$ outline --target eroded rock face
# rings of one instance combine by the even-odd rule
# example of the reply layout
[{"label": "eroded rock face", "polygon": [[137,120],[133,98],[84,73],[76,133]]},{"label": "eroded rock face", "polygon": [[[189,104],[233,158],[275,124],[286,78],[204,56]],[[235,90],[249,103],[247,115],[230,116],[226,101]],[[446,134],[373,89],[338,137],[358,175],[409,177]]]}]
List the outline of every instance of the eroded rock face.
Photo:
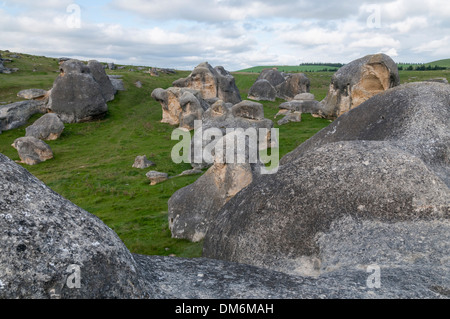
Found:
[{"label": "eroded rock face", "polygon": [[173,84],[174,87],[187,88],[199,91],[201,93],[201,97],[206,100],[218,98],[228,103],[234,104],[239,103],[241,99],[239,91],[235,84],[234,77],[222,67],[213,68],[209,63],[205,62],[197,66],[187,78],[176,80]]},{"label": "eroded rock face", "polygon": [[[224,206],[210,225],[205,239],[203,255],[208,258],[214,258],[253,265],[294,274],[313,276],[343,267],[361,267],[373,263],[385,268],[409,263],[440,266],[446,263],[450,225],[449,188],[417,157],[391,145],[387,142],[351,141],[328,144],[305,153],[292,163],[281,167],[277,174],[261,177],[240,192]],[[358,241],[349,229],[361,229],[367,230],[359,233]],[[429,234],[434,231],[435,236],[425,238],[419,234]],[[416,253],[423,257],[418,260],[410,259]],[[398,236],[401,231],[404,235],[400,245]],[[389,247],[390,251],[384,253],[384,247]]]},{"label": "eroded rock face", "polygon": [[[1,236],[0,247],[1,258],[0,263],[0,297],[8,299],[22,298],[27,299],[43,299],[56,298],[69,299],[83,298],[87,299],[100,298],[136,298],[145,297],[137,276],[136,264],[132,256],[116,234],[96,217],[76,206],[51,190],[24,169],[0,153],[0,204],[1,208],[0,219]],[[68,288],[69,277],[75,271],[69,266],[78,266],[81,278],[80,288]]]},{"label": "eroded rock face", "polygon": [[51,113],[47,113],[37,120],[30,126],[26,128],[26,136],[31,136],[43,140],[55,140],[59,138],[64,130],[64,124],[56,114]]},{"label": "eroded rock face", "polygon": [[98,119],[104,117],[108,109],[107,102],[111,97],[111,90],[115,90],[114,89],[108,77],[104,74],[104,70],[98,62],[91,61],[89,66],[77,60],[68,60],[60,65],[61,74],[55,81],[49,98],[48,107],[51,111],[59,115],[61,119],[64,123],[72,123],[89,121]]},{"label": "eroded rock face", "polygon": [[248,94],[248,98],[250,99],[260,101],[258,100],[269,101],[275,101],[275,100],[277,96],[277,92],[275,88],[268,80],[264,79],[261,79],[256,81],[250,89]]},{"label": "eroded rock face", "polygon": [[397,65],[390,57],[384,54],[378,54],[374,55],[369,55],[354,61],[342,67],[333,75],[329,90],[326,98],[321,102],[319,114],[323,117],[333,119],[338,117],[359,105],[375,95],[393,87],[398,86],[400,82]]},{"label": "eroded rock face", "polygon": [[277,92],[277,96],[282,99],[289,101],[294,99],[298,94],[304,93],[308,93],[310,90],[310,81],[305,74],[301,73],[294,73],[292,74],[287,74],[283,83],[279,84],[276,88]]},{"label": "eroded rock face", "polygon": [[115,95],[116,91],[102,64],[95,60],[90,60],[87,65],[92,75],[97,83],[99,83],[103,96],[106,102],[110,102],[110,101],[114,100]]}]

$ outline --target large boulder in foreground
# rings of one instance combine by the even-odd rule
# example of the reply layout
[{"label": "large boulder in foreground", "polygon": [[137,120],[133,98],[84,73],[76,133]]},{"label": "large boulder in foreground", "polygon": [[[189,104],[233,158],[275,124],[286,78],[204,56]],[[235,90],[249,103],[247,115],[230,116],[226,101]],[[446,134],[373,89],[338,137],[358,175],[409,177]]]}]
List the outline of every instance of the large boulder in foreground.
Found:
[{"label": "large boulder in foreground", "polygon": [[375,96],[358,107],[340,117],[330,125],[281,159],[281,165],[289,164],[294,161],[303,153],[326,144],[341,141],[359,140],[388,141],[395,146],[412,154],[423,160],[425,164],[450,187],[450,121],[450,86],[446,84],[427,82],[419,82],[402,85]]},{"label": "large boulder in foreground", "polygon": [[351,62],[341,68],[333,75],[327,96],[321,103],[317,114],[325,118],[334,119],[351,110],[375,95],[399,85],[400,81],[397,64],[388,56],[384,54],[376,54],[374,55],[369,55]]},{"label": "large boulder in foreground", "polygon": [[[51,190],[24,169],[0,153],[0,229],[2,229],[0,244],[0,298],[15,299],[82,298],[86,299],[99,298],[140,298],[145,296],[137,277],[137,266],[132,256],[116,234],[96,217],[76,206]],[[81,280],[79,288],[71,286],[77,282],[73,276],[78,267]]]},{"label": "large boulder in foreground", "polygon": [[235,83],[234,77],[222,67],[213,68],[207,61],[198,65],[187,78],[178,79],[172,83],[174,87],[194,89],[199,91],[203,99],[208,100],[219,99],[229,103],[235,104],[241,101],[240,93]]},{"label": "large boulder in foreground", "polygon": [[[48,108],[54,113],[58,114],[64,123],[73,123],[90,121],[100,119],[104,117],[108,110],[107,102],[111,97],[109,89],[113,88],[108,77],[103,76],[104,69],[100,70],[98,64],[91,62],[92,70],[89,66],[78,60],[69,60],[61,64],[60,69],[61,73],[55,81],[49,97]],[[104,89],[109,80],[108,88]]]},{"label": "large boulder in foreground", "polygon": [[303,154],[292,163],[282,166],[276,174],[261,177],[240,192],[223,207],[209,227],[204,244],[204,257],[220,259],[257,266],[294,274],[314,276],[344,267],[360,268],[372,264],[377,264],[381,267],[399,267],[412,264],[430,267],[446,265],[447,272],[450,235],[450,190],[427,166],[421,159],[386,142],[364,141],[350,141],[327,144]]}]

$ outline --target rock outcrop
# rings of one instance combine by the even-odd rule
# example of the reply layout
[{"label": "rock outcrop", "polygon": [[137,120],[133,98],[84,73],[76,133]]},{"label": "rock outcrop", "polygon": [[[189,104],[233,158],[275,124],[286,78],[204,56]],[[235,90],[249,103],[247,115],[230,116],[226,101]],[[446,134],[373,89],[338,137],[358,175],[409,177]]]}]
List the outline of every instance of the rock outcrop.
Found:
[{"label": "rock outcrop", "polygon": [[398,86],[400,82],[397,65],[390,57],[384,54],[367,55],[342,67],[333,75],[327,96],[320,104],[318,114],[325,118],[334,119],[356,107],[373,96],[393,87]]},{"label": "rock outcrop", "polygon": [[98,119],[104,117],[108,109],[107,103],[112,97],[113,87],[103,68],[100,63],[92,61],[87,65],[77,60],[70,60],[63,62],[60,66],[61,73],[55,81],[49,97],[48,108],[54,113],[58,114],[64,123],[72,123],[89,121]]},{"label": "rock outcrop", "polygon": [[293,73],[285,74],[280,72],[276,69],[263,69],[259,76],[249,91],[248,96],[249,99],[261,101],[275,101],[277,97],[288,101],[293,100],[296,95],[303,93],[308,93],[310,90],[310,82],[304,73]]},{"label": "rock outcrop", "polygon": [[53,153],[51,147],[41,140],[34,137],[29,136],[16,139],[12,145],[18,152],[20,158],[22,163],[29,165],[35,165],[53,158]]},{"label": "rock outcrop", "polygon": [[32,100],[26,101],[18,102],[2,106],[0,106],[0,132],[9,130],[17,128],[26,124],[30,117],[35,114],[42,113],[46,113],[46,107],[44,101],[39,101]]},{"label": "rock outcrop", "polygon": [[449,271],[448,263],[450,218],[449,162],[449,121],[450,89],[447,84],[429,83],[414,83],[400,86],[377,95],[339,118],[282,160],[282,165],[277,174],[260,177],[225,204],[209,227],[204,244],[204,256],[263,267],[288,273],[315,276],[342,269],[360,269],[374,263],[383,268],[407,268],[440,269],[445,272]]},{"label": "rock outcrop", "polygon": [[54,140],[58,139],[61,135],[65,128],[64,124],[56,114],[52,113],[47,113],[37,120],[30,126],[26,128],[26,137],[31,136],[43,140]]},{"label": "rock outcrop", "polygon": [[187,78],[183,78],[175,81],[172,85],[175,87],[197,90],[201,93],[201,97],[206,100],[219,99],[229,103],[235,104],[241,101],[240,93],[236,86],[234,77],[230,73],[220,66],[213,68],[207,61],[198,65]]}]

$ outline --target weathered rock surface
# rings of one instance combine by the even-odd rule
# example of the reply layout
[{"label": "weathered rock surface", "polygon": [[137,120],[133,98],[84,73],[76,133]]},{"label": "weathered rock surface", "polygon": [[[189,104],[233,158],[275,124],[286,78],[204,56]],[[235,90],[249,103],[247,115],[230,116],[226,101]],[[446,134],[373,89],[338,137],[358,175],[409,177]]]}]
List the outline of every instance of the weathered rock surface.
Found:
[{"label": "weathered rock surface", "polygon": [[30,126],[26,128],[26,137],[31,136],[43,140],[55,140],[59,138],[64,130],[65,127],[64,124],[56,114],[51,113],[47,113],[37,120]]},{"label": "weathered rock surface", "polygon": [[[134,255],[135,260],[145,277],[148,289],[155,298],[164,299],[320,299],[449,299],[450,280],[445,271],[440,267],[417,267],[413,265],[405,265],[401,268],[393,267],[381,267],[381,288],[368,288],[367,283],[369,275],[366,268],[344,268],[326,273],[315,278],[298,276],[291,276],[283,273],[242,264],[204,258],[188,259],[169,257]],[[281,313],[282,309],[277,309],[276,313]]]},{"label": "weathered rock surface", "polygon": [[151,171],[146,174],[147,178],[150,180],[150,185],[152,185],[152,186],[163,182],[169,179],[169,177],[167,173],[159,172],[155,171]]},{"label": "weathered rock surface", "polygon": [[0,133],[3,131],[14,129],[26,124],[30,117],[38,113],[45,113],[46,109],[45,103],[42,101],[36,101],[32,100],[30,101],[26,101],[18,102],[6,105],[0,106]]},{"label": "weathered rock surface", "polygon": [[[76,206],[51,190],[24,169],[0,153],[0,227],[2,231],[0,243],[0,298],[13,299],[41,299],[58,298],[69,299],[136,298],[147,297],[139,281],[137,265],[129,251],[114,232],[96,217]],[[74,271],[72,264],[79,267],[81,279],[80,288],[69,289],[68,284]]]},{"label": "weathered rock surface", "polygon": [[53,158],[53,153],[51,147],[41,140],[34,137],[29,136],[16,139],[12,145],[18,152],[20,158],[22,163],[29,165],[35,165],[45,161]]},{"label": "weathered rock surface", "polygon": [[448,185],[450,185],[450,121],[450,86],[445,84],[428,82],[421,82],[402,85],[375,96],[358,107],[343,115],[326,128],[321,131],[296,149],[281,159],[281,166],[294,161],[303,153],[326,144],[340,141],[359,140],[388,141],[393,145],[414,155],[423,160],[426,165]]},{"label": "weathered rock surface", "polygon": [[305,74],[301,73],[291,73],[286,75],[284,82],[276,86],[277,93],[277,97],[289,101],[299,94],[304,93],[308,93],[310,90],[310,81]]},{"label": "weathered rock surface", "polygon": [[26,89],[28,90],[23,90],[19,92],[18,92],[17,96],[28,100],[41,99],[45,97],[47,95],[48,91],[41,89]]},{"label": "weathered rock surface", "polygon": [[450,189],[427,166],[421,159],[386,142],[366,141],[349,141],[328,144],[301,154],[295,161],[281,167],[277,174],[260,177],[240,192],[224,206],[210,225],[205,238],[203,256],[209,258],[214,258],[253,265],[293,274],[312,276],[346,267],[363,268],[369,264],[377,264],[381,267],[400,267],[404,265],[418,267],[442,267],[448,271],[448,259],[450,232]]},{"label": "weathered rock surface", "polygon": [[[366,286],[369,274],[365,268],[344,267],[330,271],[315,278],[289,275],[283,273],[241,264],[204,258],[188,259],[154,256],[131,255],[117,235],[97,218],[66,200],[48,188],[24,169],[0,154],[0,227],[2,231],[0,246],[0,299],[46,299],[50,298],[73,299],[130,299],[134,298],[173,299],[235,299],[246,298],[271,299],[328,298],[332,299],[409,298],[449,298],[450,280],[445,266],[428,267],[411,263],[397,267],[381,267],[381,288],[371,289]],[[81,278],[80,288],[69,288],[69,284],[76,284],[74,277],[77,267]],[[356,228],[352,234],[356,243],[365,229]],[[431,237],[436,241],[439,234],[430,229],[430,233],[420,233]],[[414,236],[414,230],[401,235]],[[396,232],[394,223],[389,231]],[[411,256],[418,259],[423,255]],[[342,252],[351,255],[353,251]]]},{"label": "weathered rock surface", "polygon": [[[76,60],[69,60],[60,64],[60,69],[61,73],[55,81],[49,98],[48,107],[51,111],[59,115],[61,119],[64,123],[69,123],[82,122],[94,120],[104,117],[108,111],[107,101],[110,97],[109,93],[112,86],[106,88],[108,77],[103,77],[104,70],[98,70],[99,63],[90,62],[91,68],[80,61]],[[101,82],[97,82],[97,78]]]},{"label": "weathered rock surface", "polygon": [[[279,125],[283,125],[287,124],[291,122],[297,122],[297,123],[302,121],[302,113],[298,111],[291,111],[289,110],[282,115],[284,115],[283,119],[280,120],[276,123]],[[280,114],[279,112],[277,115]]]},{"label": "weathered rock surface", "polygon": [[285,81],[285,78],[282,73],[277,70],[279,69],[265,69],[261,71],[259,76],[256,82],[263,79],[268,81],[274,88]]},{"label": "weathered rock surface", "polygon": [[137,156],[133,165],[131,166],[134,168],[143,169],[157,165],[150,160],[149,161],[145,155],[143,156]]},{"label": "weathered rock surface", "polygon": [[108,75],[108,76],[110,80],[112,85],[113,85],[115,92],[116,95],[117,91],[125,91],[125,89],[123,81],[121,78],[123,76],[119,75]]},{"label": "weathered rock surface", "polygon": [[268,80],[264,79],[261,79],[256,81],[250,89],[248,94],[248,98],[250,99],[260,101],[258,100],[269,101],[275,101],[275,100],[277,96],[277,92],[275,88]]},{"label": "weathered rock surface", "polygon": [[201,97],[206,100],[218,98],[228,103],[236,104],[241,101],[240,93],[236,86],[234,77],[222,67],[213,68],[209,63],[205,62],[198,65],[188,77],[177,80],[171,84],[175,87],[197,90],[201,93]]},{"label": "weathered rock surface", "polygon": [[186,128],[190,130],[194,129],[194,120],[201,120],[204,111],[209,108],[209,104],[201,97],[200,91],[184,88],[171,87],[166,90],[159,88],[155,89],[152,93],[152,97],[162,105],[163,115],[162,123],[167,123],[171,125],[178,125],[182,128]]},{"label": "weathered rock surface", "polygon": [[95,80],[100,86],[103,96],[106,102],[113,101],[116,91],[110,79],[106,73],[101,63],[95,60],[90,60],[87,65],[91,73]]},{"label": "weathered rock surface", "polygon": [[384,54],[367,55],[342,67],[333,75],[327,97],[321,102],[318,114],[323,117],[333,119],[338,117],[359,105],[375,95],[393,87],[398,86],[400,82],[397,65],[390,57]]}]

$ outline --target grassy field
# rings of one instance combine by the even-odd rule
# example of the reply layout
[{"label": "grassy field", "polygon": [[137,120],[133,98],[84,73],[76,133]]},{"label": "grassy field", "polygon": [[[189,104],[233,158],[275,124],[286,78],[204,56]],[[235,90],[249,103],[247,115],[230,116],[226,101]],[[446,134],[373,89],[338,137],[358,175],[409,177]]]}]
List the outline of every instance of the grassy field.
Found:
[{"label": "grassy field", "polygon": [[[124,71],[108,71],[108,73],[123,75],[126,90],[117,94],[115,100],[109,103],[109,112],[105,119],[93,123],[67,124],[60,140],[48,142],[54,152],[55,158],[35,166],[23,166],[51,188],[76,204],[99,217],[116,232],[133,253],[152,255],[167,255],[174,254],[181,257],[201,257],[202,243],[192,243],[171,238],[167,218],[167,201],[175,191],[194,182],[199,176],[188,176],[175,178],[151,187],[145,175],[148,170],[133,169],[132,165],[136,156],[145,155],[157,165],[154,169],[174,176],[189,168],[189,164],[174,164],[170,157],[171,148],[178,142],[170,139],[174,127],[160,123],[162,112],[160,104],[150,97],[155,88],[169,88],[174,80],[186,76],[190,73],[182,70],[173,75],[151,76],[142,72]],[[17,66],[21,71],[8,75],[0,73],[0,102],[7,103],[19,100],[16,95],[21,89],[36,88],[50,89],[58,73],[59,65],[56,59],[23,55],[5,66],[12,68]],[[290,123],[280,127],[280,156],[284,155],[330,124],[327,120],[314,118],[304,113],[302,123]],[[0,152],[14,160],[19,160],[17,151],[10,146],[15,139],[25,135],[25,128],[40,116],[36,115],[23,127],[0,134]],[[306,73],[311,81],[311,90],[318,100],[325,98],[332,73],[328,72]],[[445,76],[449,79],[449,71],[431,72],[401,72],[402,83]],[[244,100],[258,75],[254,73],[233,73],[238,87]],[[273,119],[282,100],[263,102],[266,117]],[[140,89],[133,84],[140,80],[144,86]],[[1,52],[5,59],[9,53]]]},{"label": "grassy field", "polygon": [[325,69],[328,69],[328,71],[333,72],[337,71],[338,68],[324,65],[318,65],[312,64],[310,65],[288,66],[259,66],[253,67],[238,71],[237,72],[255,73],[259,73],[264,69],[276,68],[281,72],[293,73],[296,72],[316,72],[321,71]]}]

